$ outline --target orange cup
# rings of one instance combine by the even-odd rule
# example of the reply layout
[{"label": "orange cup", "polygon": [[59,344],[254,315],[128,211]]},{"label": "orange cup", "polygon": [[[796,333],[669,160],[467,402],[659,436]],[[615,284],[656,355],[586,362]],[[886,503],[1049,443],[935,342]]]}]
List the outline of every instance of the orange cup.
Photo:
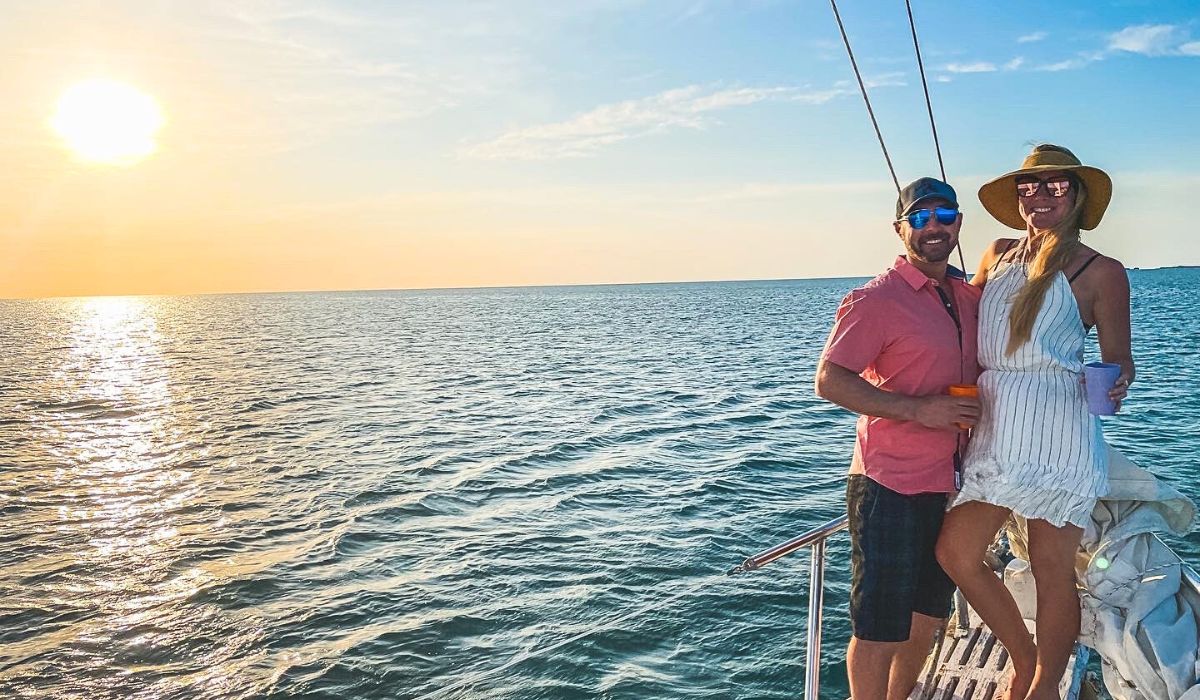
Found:
[{"label": "orange cup", "polygon": [[[979,396],[978,385],[953,384],[948,387],[947,392],[950,396],[965,396],[977,398]],[[971,426],[959,422],[957,425],[961,430],[968,430]]]}]

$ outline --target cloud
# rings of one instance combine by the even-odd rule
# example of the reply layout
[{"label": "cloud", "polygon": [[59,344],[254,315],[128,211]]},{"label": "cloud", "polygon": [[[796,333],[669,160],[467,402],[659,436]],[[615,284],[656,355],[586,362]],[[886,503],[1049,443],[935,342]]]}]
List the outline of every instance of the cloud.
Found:
[{"label": "cloud", "polygon": [[1168,55],[1176,52],[1179,44],[1183,39],[1181,30],[1176,25],[1137,25],[1127,27],[1109,36],[1109,49],[1115,51],[1121,51],[1152,56]]},{"label": "cloud", "polygon": [[1055,72],[1080,69],[1092,63],[1104,60],[1108,54],[1104,52],[1096,51],[1094,52],[1084,52],[1079,54],[1075,57],[1054,63],[1048,64],[1041,64],[1035,69],[1039,71]]},{"label": "cloud", "polygon": [[1087,61],[1080,59],[1068,59],[1063,61],[1059,61],[1054,64],[1047,64],[1038,67],[1038,71],[1048,71],[1052,72],[1065,71],[1073,71],[1077,68],[1081,68],[1087,65]]},{"label": "cloud", "polygon": [[[881,87],[904,87],[908,85],[903,72],[892,72],[864,78],[863,83],[868,90]],[[836,84],[839,86],[850,85],[849,81],[843,81]]]},{"label": "cloud", "polygon": [[[1013,71],[1021,67],[1026,60],[1022,57],[1017,57],[1002,65],[998,65],[992,62],[982,61],[962,63],[951,63],[941,67],[943,71],[953,74],[992,73],[1000,70]],[[934,78],[935,82],[945,83],[952,82],[950,75],[942,74]]]},{"label": "cloud", "polygon": [[952,63],[945,66],[944,69],[952,73],[973,73],[994,72],[998,69],[995,64],[990,62],[976,62],[972,63]]},{"label": "cloud", "polygon": [[1188,41],[1187,33],[1181,26],[1165,24],[1147,25],[1132,25],[1110,35],[1105,50],[1083,52],[1074,57],[1054,63],[1039,65],[1036,70],[1053,72],[1080,69],[1092,63],[1104,60],[1117,53],[1133,53],[1148,56],[1183,56],[1200,55],[1200,41]]},{"label": "cloud", "polygon": [[[591,156],[603,147],[623,141],[677,129],[702,129],[716,122],[714,112],[767,101],[821,104],[855,91],[846,83],[824,90],[804,90],[793,87],[739,88],[714,91],[697,85],[666,91],[649,97],[603,105],[568,120],[514,130],[489,141],[468,146],[460,150],[460,155],[471,158],[490,159],[539,160]],[[883,85],[903,84],[891,75],[882,77]]]},{"label": "cloud", "polygon": [[1073,58],[1053,63],[1040,65],[1037,69],[1038,71],[1056,72],[1079,69],[1090,63],[1081,58]]},{"label": "cloud", "polygon": [[[228,74],[228,82],[244,88],[249,111],[261,116],[270,135],[273,150],[299,149],[335,139],[356,130],[397,126],[439,113],[479,109],[478,105],[513,100],[531,80],[544,75],[545,68],[533,55],[545,36],[558,36],[564,26],[622,12],[623,3],[606,0],[580,0],[543,6],[490,0],[437,3],[336,3],[317,0],[267,0],[255,4],[230,0],[211,0],[203,3],[184,3],[171,19],[201,41],[207,70]],[[243,139],[257,149],[262,139]]]},{"label": "cloud", "polygon": [[244,86],[246,110],[259,120],[267,139],[237,137],[251,149],[279,151],[299,149],[336,138],[341,134],[382,125],[396,125],[496,95],[520,82],[530,63],[514,39],[519,30],[497,21],[491,28],[492,35],[481,35],[467,23],[449,20],[447,11],[431,7],[401,12],[385,7],[378,11],[336,9],[285,0],[247,5],[229,0],[215,0],[211,3],[188,5],[188,13],[174,21],[195,27],[192,31],[213,57],[207,68],[236,77],[236,84]]},{"label": "cloud", "polygon": [[1041,41],[1048,37],[1048,33],[1044,31],[1039,31],[1018,37],[1017,42],[1020,43],[1029,43]]}]

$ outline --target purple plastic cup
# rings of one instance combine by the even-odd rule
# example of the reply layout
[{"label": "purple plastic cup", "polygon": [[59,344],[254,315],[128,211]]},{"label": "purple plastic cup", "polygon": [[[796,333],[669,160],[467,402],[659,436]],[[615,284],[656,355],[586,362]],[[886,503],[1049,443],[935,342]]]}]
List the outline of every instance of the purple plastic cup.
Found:
[{"label": "purple plastic cup", "polygon": [[1109,395],[1120,375],[1121,369],[1118,364],[1099,362],[1092,362],[1084,365],[1084,372],[1086,383],[1086,391],[1089,413],[1093,415],[1115,415],[1116,407]]}]

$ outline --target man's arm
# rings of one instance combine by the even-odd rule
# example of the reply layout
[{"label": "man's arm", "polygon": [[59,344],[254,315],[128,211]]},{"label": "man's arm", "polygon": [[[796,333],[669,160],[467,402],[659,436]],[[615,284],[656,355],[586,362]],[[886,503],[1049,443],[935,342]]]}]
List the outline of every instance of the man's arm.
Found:
[{"label": "man's arm", "polygon": [[979,420],[980,410],[978,399],[971,397],[954,397],[946,395],[915,397],[879,389],[856,373],[823,358],[819,363],[816,375],[816,395],[854,412],[870,416],[905,421],[915,421],[928,428],[958,431],[958,424],[973,425]]}]

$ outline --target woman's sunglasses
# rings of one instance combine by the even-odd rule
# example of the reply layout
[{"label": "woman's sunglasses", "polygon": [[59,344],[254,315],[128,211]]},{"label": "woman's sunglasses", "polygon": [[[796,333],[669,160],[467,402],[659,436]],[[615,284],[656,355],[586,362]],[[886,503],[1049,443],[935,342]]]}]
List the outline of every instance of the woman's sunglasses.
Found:
[{"label": "woman's sunglasses", "polygon": [[1048,180],[1042,180],[1032,177],[1021,177],[1016,179],[1016,189],[1020,198],[1029,198],[1035,196],[1043,186],[1051,197],[1058,198],[1064,197],[1069,191],[1071,187],[1071,179],[1067,177],[1056,178]]},{"label": "woman's sunglasses", "polygon": [[959,211],[955,208],[943,207],[937,207],[934,209],[918,209],[907,214],[905,218],[909,223],[913,229],[921,229],[925,227],[935,215],[938,222],[943,225],[950,225],[954,223],[959,215]]}]

